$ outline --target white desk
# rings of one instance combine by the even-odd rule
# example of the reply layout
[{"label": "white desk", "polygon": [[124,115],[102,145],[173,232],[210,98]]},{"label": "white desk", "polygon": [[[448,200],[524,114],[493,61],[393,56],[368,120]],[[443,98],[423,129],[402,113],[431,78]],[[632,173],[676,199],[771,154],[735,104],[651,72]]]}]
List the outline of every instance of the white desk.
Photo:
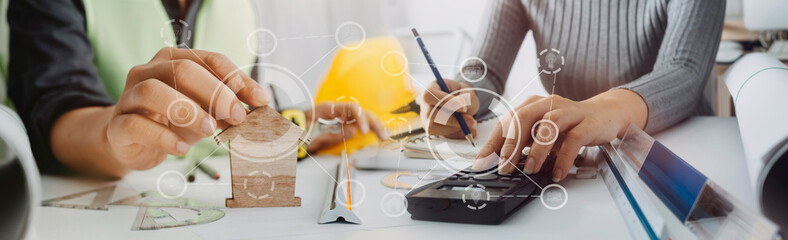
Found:
[{"label": "white desk", "polygon": [[[294,208],[224,209],[227,216],[215,222],[196,226],[148,231],[130,231],[137,212],[137,207],[113,206],[107,211],[42,208],[36,228],[38,237],[42,239],[164,239],[205,238],[210,239],[283,237],[293,239],[320,239],[327,238],[358,239],[408,239],[417,238],[488,239],[517,237],[558,239],[628,239],[629,235],[621,217],[601,179],[577,180],[570,178],[561,183],[569,193],[568,204],[559,210],[548,210],[536,200],[525,206],[500,225],[494,226],[413,221],[407,213],[399,217],[390,217],[384,214],[380,206],[382,195],[395,190],[380,185],[381,178],[392,171],[357,171],[356,179],[362,182],[367,192],[364,201],[354,209],[363,221],[363,225],[339,224],[318,225],[317,219],[323,206],[326,182],[331,180],[324,170],[333,173],[337,157],[317,157],[301,161],[298,166],[296,195],[302,197],[302,206]],[[755,208],[755,200],[747,180],[737,123],[734,118],[695,117],[669,130],[656,135],[657,139],[749,206]],[[230,195],[229,166],[226,156],[208,160],[223,176],[217,183],[198,172],[196,182],[189,184],[184,196],[219,205]],[[110,184],[97,180],[43,176],[44,200]],[[120,184],[140,191],[155,190],[157,177],[166,170],[182,170],[182,162],[168,161],[150,171],[132,173]],[[690,233],[677,222],[663,205],[657,204],[675,236],[686,236]],[[407,191],[399,190],[403,195]]]}]

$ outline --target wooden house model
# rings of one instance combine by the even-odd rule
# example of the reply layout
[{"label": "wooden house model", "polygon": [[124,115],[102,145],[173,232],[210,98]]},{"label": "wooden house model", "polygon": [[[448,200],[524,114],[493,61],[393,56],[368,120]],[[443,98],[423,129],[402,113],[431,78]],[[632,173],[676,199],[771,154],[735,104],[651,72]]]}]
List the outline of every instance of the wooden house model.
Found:
[{"label": "wooden house model", "polygon": [[243,123],[227,128],[215,137],[218,143],[229,141],[231,173],[232,198],[226,199],[226,206],[230,208],[275,207],[300,206],[302,200],[294,195],[297,159],[299,140],[306,141],[303,137],[304,130],[269,107],[261,107],[250,112]]}]

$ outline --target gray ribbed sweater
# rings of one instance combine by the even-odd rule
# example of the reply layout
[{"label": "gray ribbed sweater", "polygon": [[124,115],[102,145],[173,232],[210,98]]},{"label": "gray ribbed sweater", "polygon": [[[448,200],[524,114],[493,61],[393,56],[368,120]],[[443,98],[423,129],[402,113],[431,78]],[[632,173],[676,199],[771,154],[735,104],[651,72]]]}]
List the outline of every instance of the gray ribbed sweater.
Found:
[{"label": "gray ribbed sweater", "polygon": [[[725,1],[717,0],[568,0],[493,0],[484,18],[474,53],[488,65],[488,72],[485,79],[472,85],[502,93],[518,51],[528,30],[533,32],[538,54],[541,50],[554,48],[560,50],[566,61],[562,69],[556,76],[555,93],[574,100],[583,100],[613,88],[626,88],[638,93],[647,103],[649,113],[646,131],[652,132],[664,129],[699,111],[709,111],[708,104],[702,101],[702,91],[713,65],[723,25]],[[550,93],[553,86],[553,75],[541,74],[542,83]],[[491,95],[479,94],[483,107],[491,102]],[[530,79],[509,79],[522,83],[523,88]],[[521,89],[506,89],[517,92]]]}]

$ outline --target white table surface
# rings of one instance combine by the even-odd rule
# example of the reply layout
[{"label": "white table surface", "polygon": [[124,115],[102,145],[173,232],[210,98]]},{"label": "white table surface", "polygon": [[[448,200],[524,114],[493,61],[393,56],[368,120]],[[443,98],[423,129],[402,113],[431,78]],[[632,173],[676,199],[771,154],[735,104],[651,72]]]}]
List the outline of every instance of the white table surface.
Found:
[{"label": "white table surface", "polygon": [[[253,238],[321,239],[328,238],[355,239],[422,239],[426,238],[457,239],[507,238],[586,239],[630,239],[621,216],[600,177],[589,180],[577,180],[570,177],[561,183],[569,193],[568,203],[560,210],[550,210],[541,205],[537,199],[519,210],[500,225],[495,226],[417,221],[411,220],[408,213],[398,217],[387,216],[381,209],[382,196],[390,192],[407,193],[403,190],[394,190],[380,184],[382,177],[393,171],[356,171],[356,177],[366,188],[363,202],[353,209],[365,223],[361,225],[343,224],[317,225],[317,219],[323,207],[327,181],[333,181],[326,172],[333,173],[338,157],[321,156],[298,162],[296,195],[302,197],[302,206],[287,208],[223,209],[227,215],[216,222],[195,226],[145,231],[130,230],[138,210],[135,206],[110,206],[108,211],[83,210],[43,207],[34,230],[39,239],[208,239]],[[654,136],[657,139],[751,208],[756,209],[756,199],[748,182],[736,118],[695,117]],[[188,185],[184,196],[222,206],[226,197],[230,196],[229,163],[225,156],[206,160],[222,174],[220,181],[214,181],[198,172],[196,182]],[[43,176],[43,198],[48,199],[112,184],[113,182],[73,177]],[[157,177],[167,170],[182,171],[184,162],[167,161],[152,170],[133,173],[117,183],[122,187],[140,191],[155,190]],[[662,204],[657,204],[674,239],[684,239],[692,236]]]}]

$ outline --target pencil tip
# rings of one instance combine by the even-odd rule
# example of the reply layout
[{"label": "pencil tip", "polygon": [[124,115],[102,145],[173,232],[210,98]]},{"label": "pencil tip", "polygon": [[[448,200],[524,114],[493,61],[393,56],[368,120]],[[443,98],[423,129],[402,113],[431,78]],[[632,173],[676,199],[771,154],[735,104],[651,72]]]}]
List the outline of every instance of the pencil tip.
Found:
[{"label": "pencil tip", "polygon": [[476,147],[475,142],[474,144],[473,136],[470,134],[469,134],[464,137],[467,139],[469,143],[471,143],[474,148]]},{"label": "pencil tip", "polygon": [[419,35],[416,29],[414,28],[411,29],[411,30],[414,35],[414,36],[418,37]]}]

